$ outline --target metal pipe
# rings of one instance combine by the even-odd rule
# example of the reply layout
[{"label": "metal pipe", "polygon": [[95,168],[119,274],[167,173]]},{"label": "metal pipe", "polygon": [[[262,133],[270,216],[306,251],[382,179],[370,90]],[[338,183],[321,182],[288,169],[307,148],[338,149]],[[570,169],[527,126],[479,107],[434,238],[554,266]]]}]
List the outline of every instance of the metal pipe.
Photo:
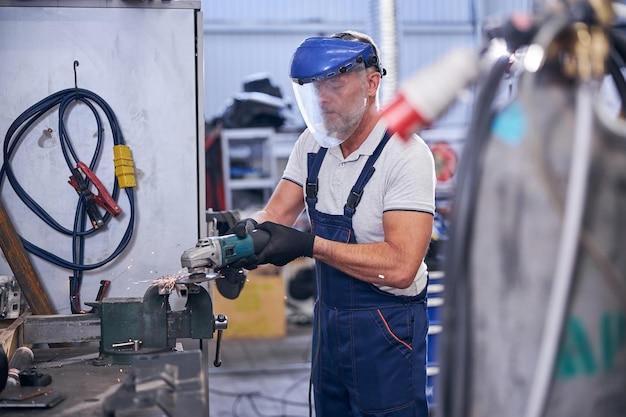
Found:
[{"label": "metal pipe", "polygon": [[377,1],[375,0],[370,2],[371,10],[371,19],[373,36],[378,38],[377,43],[379,47],[383,66],[386,70],[386,75],[381,85],[380,95],[381,105],[394,98],[398,87],[398,36],[396,6],[396,0],[385,0]]}]

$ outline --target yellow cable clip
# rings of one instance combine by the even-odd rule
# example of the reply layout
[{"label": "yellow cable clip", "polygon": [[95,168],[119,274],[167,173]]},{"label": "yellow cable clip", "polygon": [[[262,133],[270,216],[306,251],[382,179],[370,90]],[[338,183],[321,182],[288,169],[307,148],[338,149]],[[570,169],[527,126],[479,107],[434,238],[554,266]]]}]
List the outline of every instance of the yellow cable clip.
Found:
[{"label": "yellow cable clip", "polygon": [[115,145],[113,148],[115,173],[118,183],[121,188],[128,188],[136,186],[136,181],[134,173],[134,164],[129,146],[125,145]]}]

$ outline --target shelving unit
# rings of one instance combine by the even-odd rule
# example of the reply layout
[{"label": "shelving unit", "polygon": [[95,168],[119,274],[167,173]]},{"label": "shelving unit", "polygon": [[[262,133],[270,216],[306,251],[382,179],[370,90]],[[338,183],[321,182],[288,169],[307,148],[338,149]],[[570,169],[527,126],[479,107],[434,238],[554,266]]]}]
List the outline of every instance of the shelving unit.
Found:
[{"label": "shelving unit", "polygon": [[224,170],[224,180],[225,200],[227,209],[245,210],[249,209],[254,210],[262,207],[269,198],[279,179],[290,151],[299,134],[295,133],[281,133],[272,128],[243,128],[239,129],[224,129],[221,134],[222,148],[222,158]]}]

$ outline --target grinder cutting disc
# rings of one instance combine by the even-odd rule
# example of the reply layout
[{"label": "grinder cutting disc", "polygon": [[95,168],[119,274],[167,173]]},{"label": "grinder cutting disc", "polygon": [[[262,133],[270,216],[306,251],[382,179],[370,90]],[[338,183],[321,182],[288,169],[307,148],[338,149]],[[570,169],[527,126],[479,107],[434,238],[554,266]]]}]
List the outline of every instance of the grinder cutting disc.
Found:
[{"label": "grinder cutting disc", "polygon": [[206,274],[202,273],[200,274],[191,274],[181,278],[176,281],[177,284],[195,284],[203,282],[217,279],[220,275],[216,273]]}]

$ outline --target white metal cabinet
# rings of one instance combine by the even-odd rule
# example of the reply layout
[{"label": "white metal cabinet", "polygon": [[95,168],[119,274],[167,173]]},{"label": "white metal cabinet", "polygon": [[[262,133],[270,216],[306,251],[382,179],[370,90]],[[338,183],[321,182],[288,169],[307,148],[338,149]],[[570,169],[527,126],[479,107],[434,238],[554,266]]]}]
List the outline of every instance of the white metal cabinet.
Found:
[{"label": "white metal cabinet", "polygon": [[273,138],[276,131],[272,128],[242,128],[240,129],[224,129],[221,134],[224,177],[225,200],[227,209],[248,210],[253,210],[260,207],[267,201],[278,181],[273,146]]},{"label": "white metal cabinet", "polygon": [[299,131],[277,131],[273,128],[240,128],[238,129],[224,129],[221,134],[222,146],[222,160],[224,172],[225,203],[228,209],[251,211],[260,208],[266,203],[281,177],[290,153],[300,133]]},{"label": "white metal cabinet", "polygon": [[[81,294],[82,302],[94,300],[101,279],[111,280],[109,296],[141,296],[153,279],[180,271],[180,253],[193,245],[206,228],[204,218],[204,176],[199,174],[199,165],[204,173],[204,152],[199,152],[204,138],[202,21],[199,2],[128,2],[117,0],[20,2],[0,0],[0,126],[0,139],[4,137],[11,123],[27,108],[51,94],[74,86],[73,62],[78,60],[77,75],[78,87],[90,90],[104,98],[116,113],[126,144],[130,146],[134,160],[137,185],[135,192],[136,219],[132,242],[115,261],[101,268],[85,273]],[[69,173],[59,149],[57,114],[53,112],[32,128],[12,163],[23,186],[53,215],[71,229],[77,194],[67,183]],[[65,258],[71,257],[71,246],[64,237],[49,229],[26,209],[4,180],[2,187],[2,197],[19,234]],[[68,271],[31,255],[35,268],[58,312],[68,314]],[[87,241],[88,263],[94,263],[109,255],[126,227],[127,217],[121,217]],[[71,139],[85,145],[79,149],[81,160],[90,158],[95,129],[91,114],[78,106],[67,121]],[[106,155],[95,172],[110,191],[113,177],[113,157]],[[12,275],[5,259],[0,256],[0,274]],[[110,140],[104,144],[107,153],[113,153]],[[127,216],[128,207],[124,206],[122,216]]]}]

